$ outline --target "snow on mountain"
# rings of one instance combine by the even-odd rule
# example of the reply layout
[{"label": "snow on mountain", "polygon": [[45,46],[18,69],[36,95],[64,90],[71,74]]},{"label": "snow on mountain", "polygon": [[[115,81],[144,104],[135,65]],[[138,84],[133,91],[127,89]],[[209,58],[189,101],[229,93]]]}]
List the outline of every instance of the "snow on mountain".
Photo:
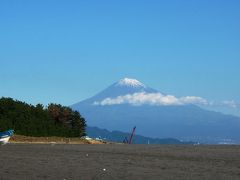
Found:
[{"label": "snow on mountain", "polygon": [[139,81],[135,79],[127,78],[123,78],[125,79],[121,79],[116,85],[117,86],[122,86],[137,87],[141,87],[145,88],[146,86],[142,83]]},{"label": "snow on mountain", "polygon": [[183,105],[190,104],[205,105],[209,102],[203,98],[194,96],[190,96],[178,98],[172,95],[166,95],[158,91],[148,87],[144,84],[136,79],[124,78],[117,82],[112,85],[92,98],[88,99],[88,102],[92,104],[93,105],[103,105],[101,106],[109,105],[113,105],[128,104],[136,106],[143,105],[148,105],[159,106],[164,105],[168,106],[169,105]]},{"label": "snow on mountain", "polygon": [[[129,94],[142,93],[158,93],[160,92],[156,90],[148,87],[136,79],[125,78],[113,84],[99,93],[92,97],[80,103],[83,104],[83,103],[85,104],[94,105],[95,102],[100,102],[106,99],[107,98],[116,98],[120,96],[124,96]],[[78,103],[72,106],[78,106]]]}]

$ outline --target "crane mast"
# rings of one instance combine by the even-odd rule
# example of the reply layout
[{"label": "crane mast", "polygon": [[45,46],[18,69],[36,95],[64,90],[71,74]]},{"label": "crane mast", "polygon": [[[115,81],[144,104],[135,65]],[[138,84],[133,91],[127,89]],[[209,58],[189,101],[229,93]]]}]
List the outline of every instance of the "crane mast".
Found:
[{"label": "crane mast", "polygon": [[134,135],[136,131],[136,125],[133,129],[129,139],[126,137],[125,138],[123,141],[123,143],[128,144],[132,144]]}]

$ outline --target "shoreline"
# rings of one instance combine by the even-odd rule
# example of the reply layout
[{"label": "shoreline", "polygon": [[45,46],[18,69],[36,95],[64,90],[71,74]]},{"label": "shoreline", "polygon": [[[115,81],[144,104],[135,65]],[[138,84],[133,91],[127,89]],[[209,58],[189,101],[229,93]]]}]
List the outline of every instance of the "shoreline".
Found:
[{"label": "shoreline", "polygon": [[75,138],[57,137],[36,137],[28,136],[18,135],[14,135],[14,136],[10,138],[9,143],[12,144],[71,144],[75,145],[80,144],[111,144],[107,142],[105,142],[94,140],[88,140],[81,138]]}]

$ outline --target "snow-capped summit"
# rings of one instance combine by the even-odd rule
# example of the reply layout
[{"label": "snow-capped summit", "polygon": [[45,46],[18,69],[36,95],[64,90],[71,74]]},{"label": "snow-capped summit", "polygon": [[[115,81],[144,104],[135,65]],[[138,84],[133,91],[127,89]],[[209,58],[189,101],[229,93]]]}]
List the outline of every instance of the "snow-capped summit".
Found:
[{"label": "snow-capped summit", "polygon": [[141,87],[145,88],[146,86],[142,83],[139,81],[135,79],[127,78],[123,78],[125,79],[121,79],[116,85],[117,86],[124,86],[137,87]]},{"label": "snow-capped summit", "polygon": [[[156,93],[160,92],[156,90],[148,87],[139,81],[135,79],[128,78],[124,78],[116,82],[110,86],[94,96],[86,100],[81,102],[81,104],[83,103],[88,104],[92,104],[92,106],[95,102],[99,102],[107,98],[116,98],[119,96],[131,95],[135,93]],[[74,106],[78,106],[78,103],[74,105]]]}]

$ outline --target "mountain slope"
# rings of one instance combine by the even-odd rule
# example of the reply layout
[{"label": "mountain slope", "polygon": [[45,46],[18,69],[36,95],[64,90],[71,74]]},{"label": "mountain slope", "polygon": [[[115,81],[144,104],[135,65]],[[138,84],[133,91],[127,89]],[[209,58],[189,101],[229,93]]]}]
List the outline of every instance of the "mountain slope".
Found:
[{"label": "mountain slope", "polygon": [[107,88],[96,95],[88,99],[81,102],[75,104],[71,106],[72,108],[77,109],[84,105],[93,105],[94,103],[95,102],[100,101],[106,98],[112,98],[123,95],[130,94],[138,93],[142,92],[153,93],[157,93],[158,91],[151,88],[147,87],[142,83],[136,80],[127,78],[125,78],[115,83]]},{"label": "mountain slope", "polygon": [[[139,81],[126,78],[121,80],[95,96],[91,98],[73,105],[72,108],[81,112],[81,113],[87,120],[88,126],[96,126],[101,128],[105,128],[109,130],[129,131],[133,126],[137,126],[139,134],[149,137],[162,138],[166,138],[170,137],[185,140],[216,143],[227,139],[231,139],[240,143],[240,134],[238,133],[240,129],[240,118],[219,113],[205,110],[197,106],[190,103],[183,104],[186,100],[180,101],[172,96],[166,96],[156,90],[149,88]],[[187,100],[191,99],[188,96]]]}]

